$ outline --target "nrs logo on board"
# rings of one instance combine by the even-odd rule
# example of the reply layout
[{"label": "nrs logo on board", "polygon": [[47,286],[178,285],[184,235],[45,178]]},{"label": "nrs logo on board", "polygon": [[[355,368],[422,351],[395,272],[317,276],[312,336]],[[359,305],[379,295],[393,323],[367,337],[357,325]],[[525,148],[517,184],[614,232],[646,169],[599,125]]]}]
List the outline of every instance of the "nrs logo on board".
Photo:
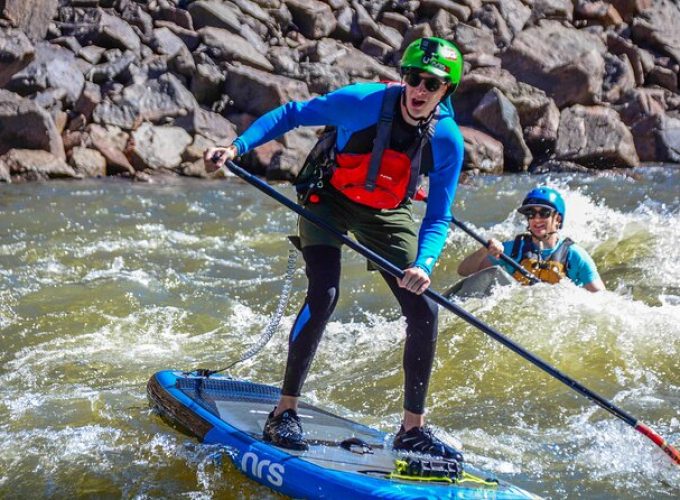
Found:
[{"label": "nrs logo on board", "polygon": [[[265,479],[275,486],[281,486],[283,482],[283,476],[285,472],[285,469],[283,465],[278,463],[273,463],[269,460],[260,460],[258,456],[252,452],[246,452],[243,456],[241,462],[241,469],[246,473],[250,472],[254,476],[260,479]],[[248,462],[252,462],[249,469]],[[266,477],[264,475],[266,471]]]}]

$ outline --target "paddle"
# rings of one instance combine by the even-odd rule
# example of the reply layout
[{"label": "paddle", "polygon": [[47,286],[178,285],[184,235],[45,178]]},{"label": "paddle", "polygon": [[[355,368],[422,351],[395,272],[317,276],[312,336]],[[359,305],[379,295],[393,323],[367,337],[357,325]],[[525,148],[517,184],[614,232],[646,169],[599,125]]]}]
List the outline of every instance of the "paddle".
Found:
[{"label": "paddle", "polygon": [[[673,461],[680,465],[680,453],[653,430],[603,397],[576,381],[525,349],[492,327],[484,323],[471,314],[433,290],[427,289],[423,294],[462,319],[504,345],[517,354],[614,415],[647,437],[669,455]],[[279,193],[265,182],[241,168],[232,161],[228,161],[226,165],[233,173],[258,189],[316,225],[327,231],[351,248],[396,278],[404,277],[404,272],[393,264],[369,249],[341,233],[326,222],[285,196]]]},{"label": "paddle", "polygon": [[[525,278],[529,280],[531,284],[541,283],[539,279],[518,263],[513,259],[502,252],[499,257],[500,259],[513,267],[517,271],[521,273]],[[462,222],[452,216],[451,223],[459,228],[479,242],[485,247],[488,247],[488,241],[483,239],[479,234],[475,232]]]}]

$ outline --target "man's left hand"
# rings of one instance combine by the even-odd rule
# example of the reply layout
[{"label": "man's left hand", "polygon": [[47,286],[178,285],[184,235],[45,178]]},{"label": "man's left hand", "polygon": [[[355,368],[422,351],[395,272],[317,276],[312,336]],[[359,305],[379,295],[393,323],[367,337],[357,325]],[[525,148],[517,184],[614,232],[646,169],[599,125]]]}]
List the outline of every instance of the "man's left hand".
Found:
[{"label": "man's left hand", "polygon": [[422,294],[429,286],[431,282],[430,278],[424,270],[418,267],[412,267],[405,270],[403,278],[397,280],[399,286],[408,290],[418,295]]}]

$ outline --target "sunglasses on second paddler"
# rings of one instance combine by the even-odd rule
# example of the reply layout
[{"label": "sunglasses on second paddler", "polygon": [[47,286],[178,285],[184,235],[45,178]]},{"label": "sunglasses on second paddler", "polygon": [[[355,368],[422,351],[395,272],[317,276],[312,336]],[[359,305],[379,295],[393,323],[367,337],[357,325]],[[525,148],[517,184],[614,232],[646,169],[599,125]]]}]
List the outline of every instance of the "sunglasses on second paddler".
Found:
[{"label": "sunglasses on second paddler", "polygon": [[538,217],[544,219],[549,218],[555,211],[547,208],[540,208],[538,209],[526,209],[523,213],[528,219],[532,219]]},{"label": "sunglasses on second paddler", "polygon": [[415,88],[419,86],[422,80],[424,84],[426,90],[430,92],[435,92],[441,88],[446,83],[438,78],[432,77],[425,77],[421,76],[418,72],[414,71],[407,71],[404,75],[404,80],[406,84],[410,86]]}]

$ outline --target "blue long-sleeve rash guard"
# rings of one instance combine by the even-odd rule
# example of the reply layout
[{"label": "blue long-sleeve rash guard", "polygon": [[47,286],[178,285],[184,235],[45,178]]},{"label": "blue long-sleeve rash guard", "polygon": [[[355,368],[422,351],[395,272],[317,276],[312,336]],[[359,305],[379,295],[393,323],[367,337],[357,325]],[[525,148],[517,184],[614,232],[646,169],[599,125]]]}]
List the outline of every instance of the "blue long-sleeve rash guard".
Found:
[{"label": "blue long-sleeve rash guard", "polygon": [[[380,113],[384,93],[387,85],[383,83],[357,83],[304,102],[292,101],[265,114],[255,121],[234,143],[240,155],[283,134],[300,126],[314,126],[331,125],[337,128],[336,150],[341,150],[353,134],[377,123]],[[454,120],[453,113],[448,107],[440,105],[437,111],[437,122],[431,142],[433,164],[429,174],[429,187],[427,208],[419,233],[418,254],[414,266],[421,268],[430,274],[444,246],[451,218],[451,206],[454,200],[463,158],[464,146],[462,135]]]}]

